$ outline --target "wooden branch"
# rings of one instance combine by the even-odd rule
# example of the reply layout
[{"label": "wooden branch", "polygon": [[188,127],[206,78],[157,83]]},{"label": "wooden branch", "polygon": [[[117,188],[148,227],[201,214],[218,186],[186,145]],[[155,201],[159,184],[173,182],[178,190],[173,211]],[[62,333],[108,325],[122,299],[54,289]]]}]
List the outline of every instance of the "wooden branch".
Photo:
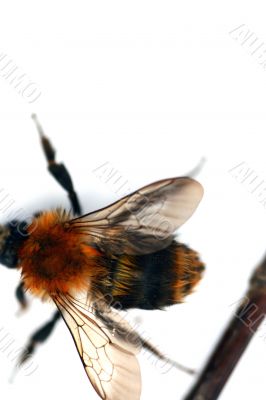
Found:
[{"label": "wooden branch", "polygon": [[258,328],[266,315],[266,256],[258,267],[256,268],[251,278],[249,288],[246,295],[243,298],[238,308],[219,342],[194,386],[184,400],[214,400],[218,398],[228,379]]}]

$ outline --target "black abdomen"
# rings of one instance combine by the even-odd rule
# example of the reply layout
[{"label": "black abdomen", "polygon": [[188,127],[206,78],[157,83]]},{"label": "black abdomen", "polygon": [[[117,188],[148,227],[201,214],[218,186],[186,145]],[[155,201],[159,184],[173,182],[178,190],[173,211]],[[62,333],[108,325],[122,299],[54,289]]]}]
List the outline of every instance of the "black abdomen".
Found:
[{"label": "black abdomen", "polygon": [[182,301],[185,296],[190,293],[195,285],[201,277],[204,266],[200,260],[196,252],[183,244],[174,241],[169,247],[160,251],[150,254],[138,256],[133,256],[123,255],[112,261],[109,267],[110,269],[108,295],[112,295],[112,302],[114,307],[122,309],[134,308],[149,309],[159,309]]}]

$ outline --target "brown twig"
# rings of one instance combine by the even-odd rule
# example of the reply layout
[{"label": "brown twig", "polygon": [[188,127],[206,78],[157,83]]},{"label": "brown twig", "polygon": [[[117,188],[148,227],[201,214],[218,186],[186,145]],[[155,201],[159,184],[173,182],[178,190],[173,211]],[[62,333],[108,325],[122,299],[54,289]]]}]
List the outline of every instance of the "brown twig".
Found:
[{"label": "brown twig", "polygon": [[228,379],[248,345],[253,336],[266,315],[266,256],[258,267],[256,268],[251,278],[249,288],[246,295],[242,300],[238,308],[219,342],[194,386],[184,400],[214,400],[218,398]]}]

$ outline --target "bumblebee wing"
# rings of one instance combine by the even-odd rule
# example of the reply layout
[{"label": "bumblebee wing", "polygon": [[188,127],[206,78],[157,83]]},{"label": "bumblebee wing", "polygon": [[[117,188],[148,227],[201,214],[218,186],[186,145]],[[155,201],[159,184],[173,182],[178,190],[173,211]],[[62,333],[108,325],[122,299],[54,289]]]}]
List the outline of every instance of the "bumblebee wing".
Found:
[{"label": "bumblebee wing", "polygon": [[[53,299],[61,313],[72,335],[85,370],[89,380],[100,397],[105,400],[140,400],[141,380],[139,364],[134,353],[139,349],[130,342],[127,342],[125,337],[109,331],[108,324],[105,324],[103,320],[98,319],[94,311],[93,307],[86,302],[82,302],[69,295],[57,294]],[[126,328],[124,332],[129,332]]]},{"label": "bumblebee wing", "polygon": [[175,178],[162,180],[146,186],[140,189],[105,208],[99,210],[69,221],[70,229],[83,233],[88,236],[88,240],[89,244],[95,244],[104,252],[115,254],[147,254],[167,247],[173,239],[172,235],[176,229],[184,223],[193,213],[197,207],[203,195],[203,189],[200,183],[190,178]]}]

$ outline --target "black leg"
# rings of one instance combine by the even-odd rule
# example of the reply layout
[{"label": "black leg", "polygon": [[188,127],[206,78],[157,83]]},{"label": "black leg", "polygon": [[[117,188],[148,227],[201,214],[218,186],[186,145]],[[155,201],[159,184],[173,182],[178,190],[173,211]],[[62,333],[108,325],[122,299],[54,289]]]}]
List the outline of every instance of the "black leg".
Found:
[{"label": "black leg", "polygon": [[28,304],[25,293],[25,290],[23,281],[21,281],[16,289],[15,294],[16,298],[18,301],[20,305],[21,310],[25,310],[27,308]]},{"label": "black leg", "polygon": [[55,151],[52,146],[50,141],[45,135],[39,122],[36,115],[33,113],[32,117],[36,124],[37,129],[40,135],[42,147],[48,164],[48,169],[51,174],[61,186],[61,187],[67,191],[73,210],[74,214],[79,215],[81,214],[81,209],[79,201],[77,195],[75,191],[71,177],[66,167],[61,163],[57,163],[55,159]]},{"label": "black leg", "polygon": [[36,346],[46,341],[51,334],[54,329],[55,326],[61,315],[57,310],[52,318],[52,319],[45,324],[31,335],[29,340],[26,346],[24,351],[21,354],[18,361],[18,366],[20,366],[35,352],[36,348]]},{"label": "black leg", "polygon": [[191,375],[195,374],[195,370],[187,367],[169,358],[158,350],[157,348],[145,339],[134,330],[130,331],[129,332],[128,327],[123,327],[123,322],[121,323],[114,320],[110,315],[106,315],[103,310],[97,307],[97,304],[94,304],[93,307],[96,315],[109,329],[111,331],[125,341],[128,341],[149,351],[152,354],[158,359],[164,362],[164,367],[169,370],[174,367],[186,373]]}]

